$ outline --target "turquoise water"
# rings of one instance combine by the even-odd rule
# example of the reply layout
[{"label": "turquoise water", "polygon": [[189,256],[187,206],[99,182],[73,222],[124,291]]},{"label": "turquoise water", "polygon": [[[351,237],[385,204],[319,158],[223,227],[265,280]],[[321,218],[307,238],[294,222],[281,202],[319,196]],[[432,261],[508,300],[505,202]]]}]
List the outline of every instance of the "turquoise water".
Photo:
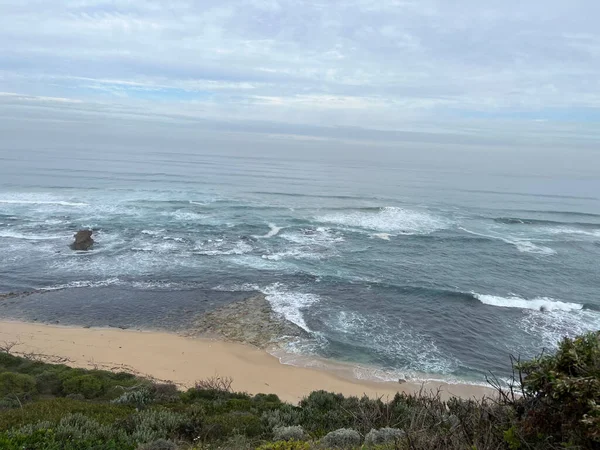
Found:
[{"label": "turquoise water", "polygon": [[[184,146],[165,149],[127,143],[82,148],[76,143],[15,147],[5,143],[0,148],[0,291],[44,289],[48,294],[2,304],[0,315],[75,323],[124,326],[139,325],[178,329],[195,315],[256,290],[265,293],[275,310],[310,333],[311,338],[289,345],[288,353],[327,357],[377,369],[360,372],[362,376],[395,379],[399,377],[481,382],[490,370],[503,377],[508,371],[510,353],[527,357],[555,347],[561,337],[600,328],[600,178],[595,164],[549,164],[542,158],[491,153],[383,150],[359,151],[308,146],[302,151],[286,152],[284,142],[262,148]],[[96,247],[89,253],[73,252],[68,247],[76,230],[89,227],[95,231]]]}]

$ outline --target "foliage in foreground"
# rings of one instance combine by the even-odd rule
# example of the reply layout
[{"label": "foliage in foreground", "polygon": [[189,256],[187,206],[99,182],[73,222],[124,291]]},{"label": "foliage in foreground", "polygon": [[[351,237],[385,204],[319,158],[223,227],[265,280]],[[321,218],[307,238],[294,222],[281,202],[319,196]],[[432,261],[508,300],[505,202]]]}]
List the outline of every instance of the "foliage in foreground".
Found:
[{"label": "foliage in foreground", "polygon": [[231,380],[218,378],[204,381],[185,392],[178,392],[174,385],[153,383],[127,374],[94,370],[90,371],[25,359],[0,352],[0,448],[8,450],[70,450],[99,449],[129,450],[226,449],[298,450],[332,448],[394,450],[464,449],[471,450],[504,449],[600,449],[600,333],[592,333],[573,340],[565,339],[556,354],[515,364],[517,384],[509,390],[499,389],[499,398],[478,401],[455,399],[443,402],[437,394],[398,395],[388,400],[350,397],[321,391],[313,392],[296,406],[281,402],[276,395],[250,395],[231,391]]}]

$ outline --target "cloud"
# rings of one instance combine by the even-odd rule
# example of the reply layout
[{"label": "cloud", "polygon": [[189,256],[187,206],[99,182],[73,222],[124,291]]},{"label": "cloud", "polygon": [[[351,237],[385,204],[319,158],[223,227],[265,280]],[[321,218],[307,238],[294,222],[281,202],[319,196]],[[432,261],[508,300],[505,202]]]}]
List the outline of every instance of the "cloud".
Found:
[{"label": "cloud", "polygon": [[600,108],[600,35],[595,18],[600,16],[600,4],[593,0],[531,0],[527,2],[511,0],[493,4],[472,0],[419,0],[345,0],[322,2],[295,0],[175,0],[168,2],[153,0],[63,0],[55,3],[41,0],[0,1],[0,90],[19,94],[21,103],[27,98],[54,98],[87,103],[108,114],[127,108],[159,116],[171,112],[190,117],[319,126],[355,127],[394,130],[418,124],[445,122],[449,127],[478,118],[495,124],[499,119],[528,123],[538,120],[587,122],[598,120]]}]

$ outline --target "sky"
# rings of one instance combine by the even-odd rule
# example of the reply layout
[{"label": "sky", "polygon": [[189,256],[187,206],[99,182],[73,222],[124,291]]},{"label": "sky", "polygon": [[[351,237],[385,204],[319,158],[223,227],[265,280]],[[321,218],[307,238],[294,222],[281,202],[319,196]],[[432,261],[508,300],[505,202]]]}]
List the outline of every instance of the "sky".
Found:
[{"label": "sky", "polygon": [[479,142],[510,141],[511,136],[523,137],[523,142],[552,142],[557,138],[590,146],[600,142],[600,56],[600,3],[596,0],[514,0],[492,1],[470,0],[217,0],[55,0],[0,0],[0,119],[30,121],[76,121],[86,117],[124,118],[152,123],[201,123],[207,127],[307,138],[366,139],[395,142],[399,139],[450,134]]}]

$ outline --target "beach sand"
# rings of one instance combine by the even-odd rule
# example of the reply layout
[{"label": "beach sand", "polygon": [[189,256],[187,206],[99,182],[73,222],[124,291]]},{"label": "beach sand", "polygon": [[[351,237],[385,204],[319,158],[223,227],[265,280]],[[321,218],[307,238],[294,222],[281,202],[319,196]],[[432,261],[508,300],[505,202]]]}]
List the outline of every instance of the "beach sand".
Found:
[{"label": "beach sand", "polygon": [[233,390],[254,393],[275,393],[283,400],[295,403],[314,390],[325,390],[349,395],[391,398],[398,392],[418,392],[422,387],[427,391],[440,389],[444,398],[452,396],[480,398],[494,393],[491,389],[477,386],[428,382],[424,385],[413,383],[378,382],[354,379],[342,374],[343,370],[324,370],[281,364],[279,360],[265,351],[246,345],[207,339],[185,337],[165,332],[126,330],[107,328],[92,328],[70,327],[9,321],[0,321],[0,347],[5,343],[17,343],[10,351],[15,355],[33,354],[45,361],[63,363],[73,367],[90,368],[129,372],[163,381],[172,381],[183,388],[193,386],[196,381],[214,376],[233,377]]}]

